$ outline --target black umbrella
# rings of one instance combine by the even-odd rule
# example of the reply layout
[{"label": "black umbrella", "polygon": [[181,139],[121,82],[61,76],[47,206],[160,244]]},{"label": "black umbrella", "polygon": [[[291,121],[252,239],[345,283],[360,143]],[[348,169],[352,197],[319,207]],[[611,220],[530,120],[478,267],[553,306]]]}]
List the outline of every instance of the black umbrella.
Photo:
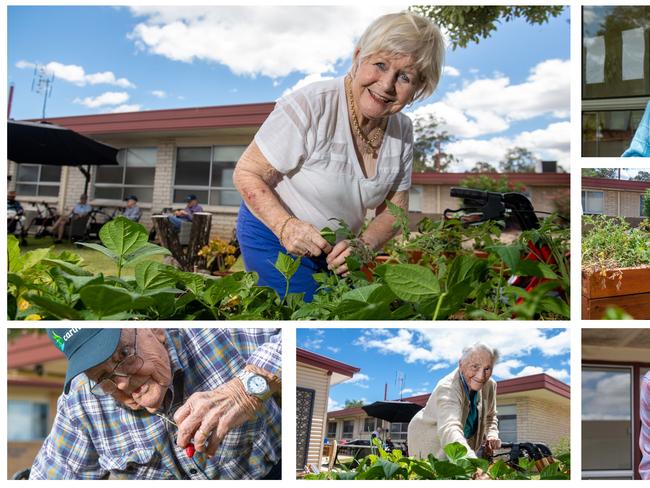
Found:
[{"label": "black umbrella", "polygon": [[92,139],[67,128],[51,124],[45,123],[18,121],[8,121],[8,130],[7,143],[8,151],[7,158],[19,164],[39,164],[61,166],[77,166],[86,177],[86,194],[90,174],[89,165],[117,165],[117,149]]},{"label": "black umbrella", "polygon": [[413,402],[395,401],[377,401],[371,404],[363,406],[362,408],[369,416],[392,422],[408,422],[424,407]]}]

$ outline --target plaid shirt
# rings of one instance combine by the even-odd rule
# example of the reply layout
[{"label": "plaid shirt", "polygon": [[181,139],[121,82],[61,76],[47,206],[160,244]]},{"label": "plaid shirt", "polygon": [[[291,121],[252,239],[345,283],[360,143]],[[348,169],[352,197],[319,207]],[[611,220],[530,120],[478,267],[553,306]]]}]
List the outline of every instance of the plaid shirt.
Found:
[{"label": "plaid shirt", "polygon": [[[164,420],[145,411],[133,411],[121,406],[110,396],[96,397],[90,391],[88,378],[82,374],[73,379],[70,392],[59,397],[53,428],[36,457],[29,479],[123,479],[258,479],[264,477],[281,457],[281,411],[273,398],[268,399],[254,419],[229,432],[211,460],[198,452],[190,459],[183,450],[175,445],[176,436]],[[281,372],[281,333],[279,329],[167,329],[167,347],[175,380],[180,376],[183,384],[182,399],[173,399],[177,403],[183,403],[192,393],[213,390],[231,379],[249,363],[279,376]]]},{"label": "plaid shirt", "polygon": [[639,438],[639,445],[642,455],[642,459],[639,468],[639,473],[642,479],[650,480],[650,372],[644,376],[642,381],[640,401],[641,432]]}]

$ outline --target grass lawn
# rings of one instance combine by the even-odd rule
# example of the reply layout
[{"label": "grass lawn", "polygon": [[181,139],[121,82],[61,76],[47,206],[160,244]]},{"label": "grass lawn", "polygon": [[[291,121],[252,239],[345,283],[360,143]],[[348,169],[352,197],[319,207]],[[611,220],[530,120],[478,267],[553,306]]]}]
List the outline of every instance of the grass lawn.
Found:
[{"label": "grass lawn", "polygon": [[[111,259],[100,252],[78,245],[72,244],[66,241],[60,244],[54,244],[51,237],[36,239],[31,236],[27,238],[27,246],[21,246],[21,253],[40,248],[51,247],[56,252],[70,251],[80,256],[83,260],[84,267],[89,271],[95,274],[102,273],[105,275],[116,275],[116,268],[115,264]],[[122,277],[132,277],[134,273],[133,268],[123,268],[122,273]],[[163,262],[164,256],[159,255],[148,258],[150,260],[159,262]]]}]

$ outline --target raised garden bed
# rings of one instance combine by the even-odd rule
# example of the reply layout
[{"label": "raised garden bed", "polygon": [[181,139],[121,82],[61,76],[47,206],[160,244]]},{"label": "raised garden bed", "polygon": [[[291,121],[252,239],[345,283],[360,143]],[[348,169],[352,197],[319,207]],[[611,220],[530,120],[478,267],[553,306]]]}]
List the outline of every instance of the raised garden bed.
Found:
[{"label": "raised garden bed", "polygon": [[616,306],[624,310],[636,319],[650,319],[650,267],[641,267],[637,268],[620,268],[608,270],[601,272],[582,272],[582,319],[601,319],[608,307]]}]

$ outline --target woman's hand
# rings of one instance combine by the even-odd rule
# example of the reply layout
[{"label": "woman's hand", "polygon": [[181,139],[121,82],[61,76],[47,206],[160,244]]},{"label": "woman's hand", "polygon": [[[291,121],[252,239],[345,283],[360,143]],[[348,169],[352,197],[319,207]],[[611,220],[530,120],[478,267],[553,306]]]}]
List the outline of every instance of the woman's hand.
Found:
[{"label": "woman's hand", "polygon": [[330,245],[320,234],[319,230],[311,224],[302,221],[296,218],[291,218],[280,231],[280,235],[281,243],[289,253],[298,256],[316,257],[324,253],[328,254],[333,249]]},{"label": "woman's hand", "polygon": [[174,419],[178,426],[177,446],[184,448],[193,441],[197,452],[205,452],[208,457],[212,457],[229,431],[240,426],[248,420],[254,418],[256,411],[261,407],[261,400],[247,394],[239,378],[235,378],[212,391],[200,392],[192,394],[184,405],[174,414]]},{"label": "woman's hand", "polygon": [[485,445],[489,452],[491,453],[501,447],[501,442],[499,438],[494,437],[490,437],[485,440]]},{"label": "woman's hand", "polygon": [[352,249],[350,246],[350,241],[346,239],[337,243],[328,255],[327,260],[328,268],[333,271],[338,275],[347,276],[349,272],[346,261],[346,258],[351,255]]}]

